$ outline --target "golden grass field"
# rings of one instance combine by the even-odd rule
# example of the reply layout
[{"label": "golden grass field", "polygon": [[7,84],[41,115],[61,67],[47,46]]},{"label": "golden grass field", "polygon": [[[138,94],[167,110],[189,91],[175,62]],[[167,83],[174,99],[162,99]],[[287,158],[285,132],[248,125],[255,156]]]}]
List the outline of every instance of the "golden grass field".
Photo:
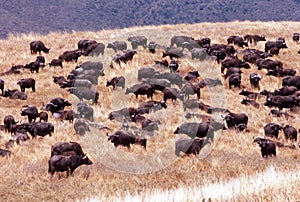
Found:
[{"label": "golden grass field", "polygon": [[[177,126],[186,121],[202,121],[195,119],[186,120],[179,100],[173,102],[167,101],[168,108],[149,115],[152,119],[158,119],[162,122],[156,135],[147,141],[147,151],[138,145],[133,145],[130,151],[123,147],[114,148],[107,140],[106,134],[114,131],[93,129],[91,134],[80,137],[76,135],[72,124],[50,117],[49,121],[55,125],[54,135],[31,139],[11,149],[12,155],[8,158],[0,158],[0,201],[203,201],[273,201],[300,201],[299,187],[300,179],[299,149],[277,148],[277,157],[265,159],[261,157],[260,149],[253,141],[253,136],[263,136],[263,126],[268,123],[291,124],[299,130],[300,126],[299,115],[294,113],[295,119],[276,118],[268,115],[270,108],[263,106],[264,99],[260,100],[260,109],[240,104],[243,97],[238,95],[239,89],[228,90],[228,83],[222,79],[224,87],[217,90],[204,88],[201,93],[201,100],[211,105],[225,104],[228,109],[235,113],[245,112],[249,117],[248,130],[240,133],[230,130],[220,131],[216,142],[201,156],[185,156],[177,159],[174,154],[174,142],[177,137],[173,133]],[[292,41],[292,33],[299,32],[300,22],[229,22],[227,23],[208,23],[136,27],[118,30],[106,30],[95,32],[51,33],[45,36],[33,34],[21,35],[12,35],[6,40],[1,40],[0,53],[0,72],[6,71],[14,64],[25,64],[35,60],[36,56],[30,54],[29,43],[34,40],[41,40],[51,49],[49,54],[44,54],[47,63],[67,50],[75,50],[80,39],[93,39],[104,44],[116,40],[126,40],[128,36],[143,35],[161,45],[169,45],[171,36],[183,34],[197,38],[210,37],[213,43],[225,43],[229,35],[264,34],[269,41],[285,36],[288,49],[281,50],[279,55],[272,58],[283,61],[284,67],[293,67],[300,71],[300,55],[296,53],[300,49],[300,45]],[[18,75],[10,75],[1,77],[5,80],[5,89],[19,89],[17,79],[29,77],[36,79],[36,92],[26,89],[28,100],[24,101],[0,97],[0,121],[5,115],[12,114],[19,122],[27,122],[27,118],[20,116],[22,105],[33,104],[41,110],[42,104],[48,102],[55,97],[63,97],[76,104],[78,100],[53,82],[52,75],[67,75],[75,66],[89,60],[103,62],[106,76],[99,78],[97,89],[100,95],[99,103],[93,106],[95,113],[94,121],[115,130],[120,129],[120,123],[106,119],[109,111],[131,106],[136,107],[147,99],[143,95],[136,100],[132,94],[124,96],[124,91],[105,87],[106,80],[122,75],[126,77],[126,86],[130,86],[137,82],[137,68],[154,65],[153,60],[161,60],[162,50],[153,55],[146,50],[140,49],[132,62],[113,69],[108,67],[114,52],[110,49],[105,49],[104,55],[96,58],[80,57],[78,63],[64,63],[64,68],[51,68],[47,66],[37,74],[26,71]],[[48,173],[48,161],[52,144],[61,141],[77,141],[81,144],[94,164],[89,166],[84,165],[76,169],[73,175],[67,178],[65,174],[55,174],[51,179]],[[197,62],[188,56],[180,60],[180,75],[198,68],[202,78],[212,77],[221,78],[219,65],[214,61]],[[256,71],[263,75],[261,89],[272,90],[281,87],[281,78],[265,76],[266,70],[258,70],[253,64],[251,70],[243,70],[242,83],[250,91],[249,74]],[[0,131],[0,148],[4,148],[5,143],[12,137],[8,132]],[[264,50],[264,42],[259,42],[254,48]],[[162,93],[156,93],[153,100],[162,100]],[[279,140],[287,144],[293,144],[285,141],[281,130]]]}]

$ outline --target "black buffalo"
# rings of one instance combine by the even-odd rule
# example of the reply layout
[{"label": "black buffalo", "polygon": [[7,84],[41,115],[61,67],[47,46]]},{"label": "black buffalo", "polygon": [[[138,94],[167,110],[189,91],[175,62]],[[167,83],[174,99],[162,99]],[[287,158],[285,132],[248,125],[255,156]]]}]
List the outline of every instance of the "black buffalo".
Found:
[{"label": "black buffalo", "polygon": [[50,63],[49,64],[50,67],[53,67],[51,66],[55,67],[59,66],[59,67],[63,68],[63,60],[61,59],[52,59]]},{"label": "black buffalo", "polygon": [[180,156],[180,152],[182,152],[186,154],[192,154],[197,155],[201,152],[200,151],[204,145],[206,141],[205,139],[195,138],[191,139],[183,138],[179,138],[175,143],[175,152],[176,156]]},{"label": "black buffalo", "polygon": [[77,62],[79,57],[83,54],[83,52],[79,50],[70,50],[72,51],[68,51],[62,52],[64,53],[60,55],[58,59],[60,59],[66,62],[68,62],[72,61]]},{"label": "black buffalo", "polygon": [[286,139],[297,141],[297,132],[296,128],[290,125],[287,125],[283,127],[283,130],[285,138]]},{"label": "black buffalo", "polygon": [[67,177],[74,172],[75,169],[81,165],[91,165],[92,163],[92,161],[85,155],[71,155],[67,156],[63,155],[55,155],[51,157],[48,162],[49,167],[48,172],[52,175],[54,175],[55,172],[62,172],[67,171]]},{"label": "black buffalo", "polygon": [[274,155],[275,157],[276,155],[276,147],[275,143],[271,140],[263,138],[255,138],[254,141],[255,142],[258,144],[261,149],[261,153],[262,157],[266,158],[266,157]]},{"label": "black buffalo", "polygon": [[247,41],[251,44],[253,43],[255,45],[258,43],[256,42],[262,41],[266,41],[266,39],[264,35],[252,35],[248,34],[244,36],[244,40]]},{"label": "black buffalo", "polygon": [[224,120],[225,118],[226,123],[228,128],[234,128],[240,124],[245,124],[247,127],[248,120],[248,116],[244,113],[238,113],[240,114],[230,112],[225,116]]},{"label": "black buffalo", "polygon": [[8,89],[4,91],[3,97],[9,97],[10,99],[14,99],[27,100],[27,95],[23,92],[19,91],[16,89],[12,90]]},{"label": "black buffalo", "polygon": [[49,53],[50,48],[46,48],[46,47],[42,41],[32,41],[30,44],[30,48],[31,54],[36,54],[38,51],[40,55],[42,51],[46,53]]},{"label": "black buffalo", "polygon": [[288,48],[285,42],[281,40],[276,40],[278,41],[267,41],[265,44],[265,52],[268,52],[272,49],[270,48],[274,48],[274,47],[278,49],[287,48]]},{"label": "black buffalo", "polygon": [[126,95],[130,93],[134,93],[136,97],[137,99],[138,97],[138,95],[147,95],[147,98],[151,98],[152,100],[155,89],[154,86],[153,86],[149,84],[138,84],[136,85],[135,85],[131,87],[126,89],[125,94]]},{"label": "black buffalo", "polygon": [[84,119],[76,119],[74,125],[75,133],[82,136],[85,135],[86,132],[91,130],[90,129],[88,122]]},{"label": "black buffalo", "polygon": [[17,124],[17,123],[12,115],[8,115],[4,117],[3,122],[4,126],[7,131],[11,132],[11,130],[13,126],[13,125]]},{"label": "black buffalo", "polygon": [[20,79],[17,83],[18,86],[19,84],[21,91],[21,92],[25,92],[25,88],[31,88],[34,93],[35,91],[35,79],[31,78],[24,78]]},{"label": "black buffalo", "polygon": [[76,142],[59,142],[51,146],[51,157],[55,155],[64,155],[69,152],[74,152],[74,154],[78,155],[82,155],[84,154],[82,148],[80,144]]},{"label": "black buffalo", "polygon": [[21,116],[26,116],[28,117],[28,121],[31,122],[32,122],[32,119],[35,123],[37,117],[39,117],[38,111],[36,107],[32,105],[28,105],[24,106],[24,107],[21,112]]},{"label": "black buffalo", "polygon": [[118,77],[113,77],[112,79],[107,81],[106,86],[106,87],[111,86],[113,86],[113,89],[116,89],[116,87],[122,87],[123,90],[125,87],[125,78],[124,76],[120,76]]},{"label": "black buffalo", "polygon": [[33,138],[37,137],[35,136],[40,136],[44,137],[45,135],[49,134],[50,137],[53,132],[54,132],[54,128],[53,124],[52,124],[48,122],[35,122],[31,123],[27,123],[25,126],[25,130],[27,130],[32,137]]},{"label": "black buffalo", "polygon": [[144,36],[131,36],[130,38],[129,36],[127,40],[131,42],[132,49],[136,49],[139,47],[137,46],[142,46],[144,49],[147,48],[147,38]]},{"label": "black buffalo", "polygon": [[264,130],[265,136],[278,138],[279,130],[282,130],[283,128],[283,127],[275,123],[269,123],[264,126]]},{"label": "black buffalo", "polygon": [[241,48],[243,48],[243,46],[249,47],[248,46],[248,41],[243,39],[242,37],[233,35],[234,36],[229,36],[227,39],[228,44],[232,44],[236,45]]},{"label": "black buffalo", "polygon": [[112,135],[108,135],[107,133],[108,139],[108,141],[110,141],[115,145],[113,146],[117,147],[121,145],[122,146],[126,146],[129,150],[131,144],[138,144],[142,146],[146,149],[146,147],[147,139],[140,137],[136,137],[132,135],[134,134],[129,134],[125,132],[121,131],[115,131]]}]

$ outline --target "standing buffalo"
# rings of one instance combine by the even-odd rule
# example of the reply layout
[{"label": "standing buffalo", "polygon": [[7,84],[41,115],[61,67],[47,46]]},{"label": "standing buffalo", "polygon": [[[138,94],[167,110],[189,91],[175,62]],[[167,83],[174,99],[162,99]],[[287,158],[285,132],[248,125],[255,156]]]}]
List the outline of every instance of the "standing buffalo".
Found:
[{"label": "standing buffalo", "polygon": [[299,42],[299,33],[294,33],[292,39],[293,41],[298,42]]},{"label": "standing buffalo", "polygon": [[12,115],[8,115],[4,117],[3,122],[4,126],[7,131],[11,132],[11,130],[13,126],[13,125],[17,124],[17,123]]},{"label": "standing buffalo", "polygon": [[147,38],[144,36],[131,36],[133,37],[128,37],[128,39],[127,40],[131,42],[132,49],[137,49],[139,45],[140,46],[143,46],[143,48],[147,48]]},{"label": "standing buffalo", "polygon": [[89,124],[86,120],[87,119],[76,119],[74,125],[75,133],[82,136],[85,135],[86,132],[89,131],[90,131]]},{"label": "standing buffalo", "polygon": [[267,52],[271,50],[271,48],[275,48],[274,47],[278,49],[287,48],[288,48],[285,42],[281,40],[276,40],[278,41],[267,41],[265,44],[265,52]]},{"label": "standing buffalo", "polygon": [[17,83],[20,87],[21,88],[21,92],[25,92],[25,88],[31,88],[34,93],[35,91],[35,80],[32,78],[22,78],[22,79],[17,82]]},{"label": "standing buffalo", "polygon": [[138,84],[136,85],[135,85],[131,87],[126,89],[125,95],[129,94],[130,93],[134,93],[136,97],[137,99],[138,97],[138,95],[147,95],[147,98],[151,98],[152,100],[155,89],[154,86],[153,86],[149,84]]},{"label": "standing buffalo", "polygon": [[254,43],[252,44],[257,45],[257,42],[262,41],[266,41],[266,39],[264,35],[245,35],[244,38],[244,40],[249,42],[250,44]]},{"label": "standing buffalo", "polygon": [[200,151],[204,145],[205,141],[205,139],[195,138],[191,139],[183,138],[179,138],[175,143],[175,152],[176,156],[179,156],[180,154],[180,152],[182,152],[186,154],[192,154],[196,155],[200,153]]},{"label": "standing buffalo", "polygon": [[26,108],[22,109],[21,114],[21,116],[26,116],[28,117],[28,121],[31,122],[32,122],[32,119],[35,123],[37,117],[39,117],[38,111],[36,107],[32,105],[28,105],[26,106],[22,106]]},{"label": "standing buffalo", "polygon": [[283,131],[284,133],[285,139],[289,139],[292,140],[297,141],[297,131],[294,127],[290,125],[285,125],[287,126],[283,127]]},{"label": "standing buffalo", "polygon": [[81,39],[78,43],[78,50],[80,50],[84,51],[91,45],[96,43],[98,42],[94,40],[83,39],[82,41]]},{"label": "standing buffalo", "polygon": [[50,68],[51,66],[55,67],[59,66],[59,67],[63,68],[63,64],[62,66],[63,60],[61,59],[52,59],[50,63],[49,64]]},{"label": "standing buffalo", "polygon": [[241,124],[245,124],[247,126],[248,121],[248,117],[245,113],[235,114],[237,113],[228,112],[230,113],[226,115],[225,118],[226,123],[228,128],[234,128]]},{"label": "standing buffalo", "polygon": [[258,74],[256,73],[251,73],[249,77],[251,86],[253,88],[258,88],[256,89],[260,90],[260,87],[259,83],[262,77]]},{"label": "standing buffalo", "polygon": [[46,53],[49,53],[50,48],[46,48],[46,47],[42,41],[32,41],[30,44],[30,48],[31,54],[36,54],[38,51],[40,55],[42,51]]},{"label": "standing buffalo", "polygon": [[119,145],[126,146],[129,150],[131,144],[138,144],[142,146],[146,149],[146,147],[147,139],[139,137],[134,137],[133,134],[129,134],[125,132],[121,131],[117,131],[110,135],[107,134],[108,138],[108,141],[110,141],[115,145],[113,146],[118,147]]},{"label": "standing buffalo", "polygon": [[278,138],[279,129],[280,130],[284,129],[282,127],[282,126],[279,125],[274,123],[268,123],[268,124],[264,126],[264,130],[265,136],[273,137]]},{"label": "standing buffalo", "polygon": [[92,104],[98,104],[99,94],[96,90],[84,87],[73,87],[69,89],[68,90],[68,91],[76,96],[77,96],[80,101],[83,101],[83,99],[90,100],[92,100]]},{"label": "standing buffalo", "polygon": [[107,48],[111,48],[116,52],[118,51],[116,50],[125,51],[127,49],[127,45],[125,41],[115,41],[112,43],[108,43]]},{"label": "standing buffalo", "polygon": [[263,138],[255,138],[254,141],[255,142],[258,144],[261,149],[261,153],[262,157],[266,158],[266,157],[274,155],[275,157],[276,155],[276,147],[275,143],[271,140]]},{"label": "standing buffalo", "polygon": [[107,87],[111,85],[111,87],[112,85],[114,90],[116,87],[122,87],[123,90],[125,87],[125,77],[123,76],[119,76],[121,77],[115,77],[108,81],[107,80],[106,87]]},{"label": "standing buffalo", "polygon": [[54,175],[55,172],[62,172],[67,171],[67,177],[74,172],[75,169],[81,165],[91,165],[92,163],[92,161],[85,155],[71,155],[67,156],[61,155],[55,155],[51,157],[48,162],[49,167],[48,172],[52,175]]},{"label": "standing buffalo", "polygon": [[59,59],[60,59],[64,61],[68,62],[72,61],[77,62],[79,57],[83,54],[83,52],[79,50],[70,50],[72,51],[67,51],[63,52],[63,54],[59,56],[58,60]]},{"label": "standing buffalo", "polygon": [[233,36],[235,35],[228,37],[227,40],[228,44],[232,44],[236,45],[241,48],[243,48],[243,46],[249,47],[248,46],[248,41],[244,40],[243,38],[239,36]]}]

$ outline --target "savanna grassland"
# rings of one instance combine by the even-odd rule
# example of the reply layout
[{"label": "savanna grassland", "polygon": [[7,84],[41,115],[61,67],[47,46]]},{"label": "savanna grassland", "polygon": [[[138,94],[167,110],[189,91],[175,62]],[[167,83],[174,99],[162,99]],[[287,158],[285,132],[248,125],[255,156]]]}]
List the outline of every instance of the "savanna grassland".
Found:
[{"label": "savanna grassland", "polygon": [[[140,67],[152,66],[155,60],[161,60],[162,49],[153,54],[141,48],[130,63],[121,67],[109,68],[110,62],[115,53],[110,49],[106,49],[104,55],[94,58],[81,56],[77,64],[72,62],[63,64],[63,69],[46,67],[38,73],[32,73],[25,71],[20,74],[3,76],[5,83],[5,89],[18,89],[17,82],[20,78],[33,77],[36,81],[36,92],[27,89],[28,100],[24,101],[0,97],[0,121],[6,114],[12,114],[18,122],[27,122],[27,118],[20,116],[22,105],[33,104],[41,110],[43,104],[55,97],[67,98],[75,107],[78,100],[53,82],[52,76],[67,75],[77,65],[87,61],[99,61],[103,63],[105,76],[99,78],[99,83],[96,87],[100,95],[99,103],[92,106],[95,111],[94,122],[108,127],[113,130],[104,130],[94,129],[83,137],[76,135],[72,124],[58,120],[50,116],[49,122],[53,123],[55,130],[53,135],[29,140],[13,147],[11,158],[0,158],[0,201],[65,201],[84,200],[107,201],[196,201],[206,200],[219,201],[293,201],[300,200],[298,188],[300,184],[299,149],[277,148],[277,157],[262,159],[260,149],[253,141],[253,136],[263,136],[263,126],[268,123],[290,124],[299,129],[300,127],[299,114],[290,112],[296,118],[288,119],[268,116],[270,108],[263,106],[264,98],[259,100],[260,109],[240,104],[243,97],[238,94],[240,89],[229,90],[227,82],[221,77],[219,65],[213,61],[192,61],[188,52],[186,57],[180,59],[179,73],[184,76],[188,71],[198,69],[202,78],[220,78],[224,86],[215,89],[203,88],[201,92],[201,100],[208,104],[225,107],[236,113],[245,112],[249,117],[248,129],[240,134],[233,130],[220,131],[214,143],[203,150],[199,156],[186,156],[177,158],[174,153],[174,142],[179,137],[172,134],[179,124],[189,121],[202,121],[195,118],[188,120],[184,118],[185,113],[182,109],[182,103],[178,100],[173,103],[169,100],[167,102],[168,108],[148,115],[152,119],[161,121],[157,135],[148,139],[146,151],[138,145],[133,145],[130,151],[122,146],[116,149],[107,140],[106,134],[120,129],[122,124],[108,120],[107,116],[110,111],[132,106],[137,107],[139,103],[147,100],[145,96],[141,96],[137,99],[131,94],[125,96],[122,89],[113,90],[105,86],[107,80],[115,76],[125,75],[127,88],[137,82],[137,72]],[[6,40],[1,40],[0,53],[0,72],[6,71],[13,64],[25,64],[36,59],[36,55],[30,55],[29,43],[34,40],[42,40],[46,46],[51,48],[49,54],[43,54],[48,62],[65,51],[76,49],[78,41],[82,39],[93,39],[104,44],[116,40],[126,40],[128,36],[143,35],[161,45],[168,46],[173,35],[190,35],[195,38],[210,37],[213,43],[225,43],[229,35],[264,34],[269,41],[285,36],[288,49],[281,50],[279,55],[272,58],[282,61],[285,67],[296,68],[300,73],[300,56],[297,52],[300,46],[291,39],[293,33],[299,31],[300,23],[296,22],[230,22],[228,23],[210,23],[152,26],[94,32],[74,32],[70,34],[51,33],[47,35],[12,35]],[[75,171],[73,176],[66,178],[66,174],[55,174],[51,179],[48,173],[48,161],[52,144],[60,141],[76,141],[82,144],[84,150],[93,162],[92,166],[81,166]],[[250,73],[257,72],[262,75],[261,89],[272,90],[281,87],[281,78],[268,77],[265,70],[258,70],[254,64],[250,70],[243,70],[242,83],[248,90],[252,90],[248,79]],[[4,148],[5,143],[12,137],[9,133],[1,131],[0,147]],[[286,142],[281,130],[279,140],[288,145],[297,143]],[[264,42],[259,42],[254,48],[264,50]],[[159,92],[154,95],[154,100],[161,100],[163,95]]]}]

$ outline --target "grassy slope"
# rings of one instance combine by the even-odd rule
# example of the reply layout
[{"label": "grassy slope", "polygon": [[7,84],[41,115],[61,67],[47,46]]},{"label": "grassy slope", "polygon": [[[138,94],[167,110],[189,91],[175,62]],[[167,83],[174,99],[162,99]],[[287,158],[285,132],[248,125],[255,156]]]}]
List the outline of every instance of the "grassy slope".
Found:
[{"label": "grassy slope", "polygon": [[[262,106],[259,110],[239,104],[242,99],[238,94],[239,90],[228,90],[228,83],[224,82],[226,94],[226,104],[229,109],[235,112],[245,112],[250,117],[249,131],[238,134],[234,131],[222,131],[221,135],[211,154],[203,160],[193,156],[180,158],[166,165],[162,164],[163,169],[145,174],[132,174],[124,172],[120,172],[107,168],[107,164],[124,166],[116,159],[120,158],[125,162],[136,163],[133,154],[140,154],[142,161],[144,156],[158,155],[158,151],[166,152],[167,159],[172,159],[174,155],[167,147],[171,147],[175,138],[173,131],[181,123],[186,121],[182,116],[179,100],[174,103],[168,102],[168,107],[166,111],[158,112],[150,115],[154,118],[160,118],[163,123],[157,136],[149,140],[147,152],[135,145],[130,152],[124,148],[120,148],[110,153],[113,148],[110,144],[106,144],[106,131],[97,132],[81,139],[75,135],[72,124],[59,122],[51,117],[49,121],[55,125],[55,132],[53,136],[30,140],[12,149],[13,154],[11,158],[1,158],[0,170],[1,170],[0,198],[6,201],[47,200],[64,200],[85,199],[92,196],[96,196],[103,201],[118,197],[123,197],[128,193],[141,195],[145,192],[149,193],[185,187],[200,187],[215,183],[226,182],[234,178],[249,176],[266,171],[271,166],[280,173],[299,170],[299,150],[278,149],[278,157],[270,159],[261,159],[258,146],[252,143],[252,137],[263,135],[262,128],[267,122],[288,123],[300,127],[298,115],[294,114],[296,118],[288,121],[282,118],[275,118],[268,116],[269,109]],[[171,36],[180,33],[194,36],[196,38],[211,37],[213,43],[225,43],[227,36],[232,34],[243,35],[247,33],[265,34],[267,39],[273,40],[281,36],[286,38],[289,49],[283,51],[274,58],[283,61],[285,67],[292,67],[300,70],[298,50],[300,46],[291,41],[292,32],[298,31],[299,23],[293,22],[274,22],[270,23],[256,22],[234,22],[230,23],[206,23],[190,25],[186,24],[173,26],[145,27],[138,27],[120,30],[109,30],[98,32],[75,32],[71,34],[63,34],[51,33],[47,36],[33,35],[27,35],[11,36],[7,41],[1,41],[0,53],[1,71],[8,69],[12,64],[24,64],[35,59],[36,55],[30,55],[29,44],[32,40],[39,39],[52,49],[45,57],[48,62],[66,50],[75,49],[78,40],[85,38],[93,39],[106,43],[115,39],[124,40],[130,35],[142,34],[163,45],[168,45]],[[113,93],[110,89],[105,87],[105,81],[115,75],[125,75],[129,86],[136,82],[137,68],[153,64],[153,59],[161,58],[161,50],[155,55],[151,55],[145,50],[140,50],[138,54],[128,66],[116,70],[107,68],[105,72],[105,76],[100,79],[97,88],[100,93],[100,103],[94,107],[96,116],[94,121],[118,130],[119,124],[107,120],[107,115],[111,109],[118,109],[124,106],[135,106],[139,103],[146,100],[143,96],[136,101],[132,96],[123,96],[120,89]],[[64,63],[64,69],[51,69],[47,67],[38,74],[25,73],[18,75],[1,77],[6,81],[6,88],[18,88],[16,83],[19,78],[32,77],[37,80],[36,92],[26,91],[29,97],[27,101],[9,100],[1,97],[1,106],[0,121],[7,114],[13,114],[18,121],[25,122],[25,118],[20,116],[21,106],[27,104],[34,104],[40,108],[43,102],[47,102],[52,98],[59,96],[72,100],[75,104],[78,100],[53,83],[52,75],[66,75],[77,64],[71,63]],[[51,180],[47,172],[48,168],[47,161],[50,155],[50,147],[56,142],[70,140],[81,142],[95,164],[91,166],[83,166],[78,168],[72,177],[68,178],[55,176]],[[291,183],[277,184],[271,188],[256,192],[245,192],[241,189],[242,197],[236,199],[259,200],[295,200],[300,198],[296,188],[300,186],[300,180]],[[263,76],[261,89],[272,89],[280,87],[281,79]],[[106,50],[105,55],[99,58],[80,58],[79,63],[89,60],[100,60],[107,67],[113,54],[112,50]],[[219,66],[215,63],[208,62],[201,64],[201,75],[211,75],[209,67],[219,72]],[[180,73],[184,75],[186,71],[193,69],[195,64],[190,59],[186,58],[181,61]],[[255,66],[250,70],[244,70],[242,84],[249,86],[248,79],[250,72],[257,71]],[[204,88],[201,98],[209,104],[213,93]],[[1,132],[0,147],[3,148],[5,143],[10,137],[9,133]],[[157,165],[154,157],[153,162],[149,160],[148,165],[153,168]],[[159,92],[153,97],[157,100],[162,99]],[[256,48],[263,49],[261,41]],[[125,102],[114,102],[118,99]],[[262,69],[261,74],[265,73]]]}]

